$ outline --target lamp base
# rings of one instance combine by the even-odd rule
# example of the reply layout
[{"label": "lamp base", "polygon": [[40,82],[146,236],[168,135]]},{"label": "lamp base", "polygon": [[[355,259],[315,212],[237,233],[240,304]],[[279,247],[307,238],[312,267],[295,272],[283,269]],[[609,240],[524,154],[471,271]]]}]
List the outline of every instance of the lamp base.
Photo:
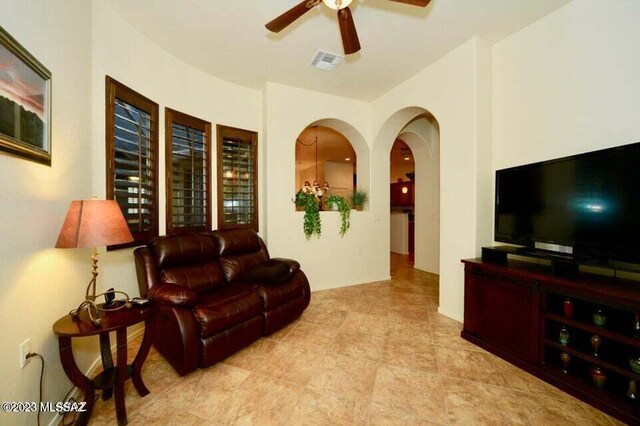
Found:
[{"label": "lamp base", "polygon": [[[99,316],[101,311],[104,312],[116,311],[124,308],[129,309],[133,306],[126,292],[114,290],[110,290],[110,291],[93,296],[94,295],[87,295],[86,300],[81,303],[75,310],[70,311],[70,315],[75,318],[79,317],[80,313],[86,310],[89,318],[96,327],[102,327],[102,320]],[[111,294],[118,293],[124,295],[125,299],[118,302],[125,302],[120,304],[112,302],[110,305],[100,305],[94,302],[99,297],[104,296],[108,293]]]}]

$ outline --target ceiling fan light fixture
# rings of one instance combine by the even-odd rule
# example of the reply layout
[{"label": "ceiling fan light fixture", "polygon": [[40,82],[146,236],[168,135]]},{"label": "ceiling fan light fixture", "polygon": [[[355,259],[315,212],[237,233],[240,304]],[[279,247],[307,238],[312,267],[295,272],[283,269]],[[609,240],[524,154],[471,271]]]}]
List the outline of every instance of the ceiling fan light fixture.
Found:
[{"label": "ceiling fan light fixture", "polygon": [[322,0],[323,3],[328,7],[334,10],[341,10],[346,8],[351,4],[353,0]]}]

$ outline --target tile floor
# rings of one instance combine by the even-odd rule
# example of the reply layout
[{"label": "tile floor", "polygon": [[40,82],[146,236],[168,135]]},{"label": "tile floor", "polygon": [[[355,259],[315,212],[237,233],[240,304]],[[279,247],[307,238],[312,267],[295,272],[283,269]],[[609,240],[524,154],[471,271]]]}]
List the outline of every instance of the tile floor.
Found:
[{"label": "tile floor", "polygon": [[[126,398],[129,425],[436,425],[458,424],[477,425],[614,425],[617,421],[460,338],[461,324],[437,313],[438,283],[436,276],[414,270],[405,256],[392,256],[392,280],[312,293],[310,306],[299,320],[275,334],[262,339],[222,362],[180,378],[153,348],[143,368],[143,379],[152,393],[141,399],[128,381]],[[112,399],[106,402],[98,400],[90,425],[116,424]],[[131,343],[133,354],[140,340]]]}]

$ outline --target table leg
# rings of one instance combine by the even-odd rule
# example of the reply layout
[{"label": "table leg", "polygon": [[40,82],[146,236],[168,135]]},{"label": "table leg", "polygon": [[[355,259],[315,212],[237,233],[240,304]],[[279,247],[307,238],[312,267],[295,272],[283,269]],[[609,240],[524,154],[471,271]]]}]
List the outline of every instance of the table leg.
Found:
[{"label": "table leg", "polygon": [[87,424],[93,409],[95,397],[95,390],[93,382],[80,371],[75,362],[72,349],[71,338],[67,337],[59,337],[59,351],[62,365],[64,370],[71,382],[83,392],[86,411],[81,413],[77,424],[83,426]]},{"label": "table leg", "polygon": [[[99,335],[100,341],[100,346],[102,362],[103,366],[103,370],[106,371],[111,368],[113,368],[113,361],[111,351],[111,347],[110,342],[109,333],[103,333]],[[111,397],[113,392],[113,388],[109,389],[104,389],[102,393],[102,399],[107,401]]]},{"label": "table leg", "polygon": [[141,369],[148,354],[151,346],[153,327],[151,319],[147,319],[145,322],[145,328],[143,340],[133,363],[133,373],[132,380],[135,387],[140,396],[146,396],[150,392],[143,382],[141,375]]},{"label": "table leg", "polygon": [[116,407],[116,413],[119,426],[123,426],[127,424],[127,419],[124,394],[124,384],[127,378],[127,338],[126,327],[122,327],[116,331],[117,347],[117,356],[116,379],[114,386],[115,403]]}]

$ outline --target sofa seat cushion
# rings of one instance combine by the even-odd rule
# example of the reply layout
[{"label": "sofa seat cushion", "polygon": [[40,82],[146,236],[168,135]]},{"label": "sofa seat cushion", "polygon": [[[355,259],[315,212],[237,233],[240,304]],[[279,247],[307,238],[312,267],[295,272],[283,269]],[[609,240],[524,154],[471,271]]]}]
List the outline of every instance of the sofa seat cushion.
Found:
[{"label": "sofa seat cushion", "polygon": [[230,327],[234,326],[248,319],[261,314],[263,303],[254,286],[250,285],[232,285],[201,296],[193,311],[200,328],[200,333],[201,337],[208,337]]},{"label": "sofa seat cushion", "polygon": [[270,310],[301,297],[305,294],[305,284],[303,279],[299,279],[298,273],[293,278],[286,282],[277,285],[273,285],[256,283],[257,289],[263,301],[265,310]]}]

